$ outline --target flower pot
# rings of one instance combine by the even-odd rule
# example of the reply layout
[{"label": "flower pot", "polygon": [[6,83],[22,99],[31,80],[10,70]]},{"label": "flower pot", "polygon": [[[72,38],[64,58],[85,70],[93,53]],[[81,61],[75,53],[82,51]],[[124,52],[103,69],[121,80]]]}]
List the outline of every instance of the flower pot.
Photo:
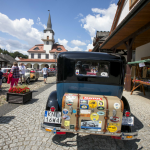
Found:
[{"label": "flower pot", "polygon": [[32,99],[32,92],[31,91],[29,92],[24,94],[12,93],[7,93],[7,102],[10,103],[18,103],[23,104],[28,101]]}]

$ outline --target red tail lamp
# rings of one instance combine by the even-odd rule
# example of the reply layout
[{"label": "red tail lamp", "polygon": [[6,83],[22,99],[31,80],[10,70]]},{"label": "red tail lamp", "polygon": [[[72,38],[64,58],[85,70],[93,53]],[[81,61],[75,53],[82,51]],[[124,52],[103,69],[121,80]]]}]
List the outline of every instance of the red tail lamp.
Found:
[{"label": "red tail lamp", "polygon": [[55,107],[53,105],[50,109],[51,112],[54,112],[55,111]]},{"label": "red tail lamp", "polygon": [[65,132],[61,132],[57,131],[56,134],[61,135],[63,135],[67,133]]},{"label": "red tail lamp", "polygon": [[111,136],[111,138],[116,139],[121,139],[121,137],[119,136]]},{"label": "red tail lamp", "polygon": [[125,114],[126,117],[128,117],[132,114],[128,111],[126,111]]}]

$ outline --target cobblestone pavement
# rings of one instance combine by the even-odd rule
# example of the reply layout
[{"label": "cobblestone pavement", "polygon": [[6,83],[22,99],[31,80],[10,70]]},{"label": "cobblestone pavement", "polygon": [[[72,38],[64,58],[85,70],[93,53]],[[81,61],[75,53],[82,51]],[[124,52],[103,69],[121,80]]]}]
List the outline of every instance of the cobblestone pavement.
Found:
[{"label": "cobblestone pavement", "polygon": [[[10,87],[10,84],[4,83],[2,85],[2,91],[0,91],[0,106],[7,103],[6,100],[6,94],[8,91]],[[38,80],[39,81],[31,81],[29,85],[28,86],[32,91],[40,88],[41,87],[45,86],[44,82],[43,81],[43,77],[39,77]],[[55,81],[56,81],[56,77],[54,76],[52,77],[48,77],[47,79],[47,83],[51,83]]]},{"label": "cobblestone pavement", "polygon": [[53,150],[51,149],[60,150],[64,149],[71,150],[77,149],[79,150],[83,149],[84,150],[124,150],[138,150],[136,149],[143,150],[150,150],[150,129],[149,125],[150,103],[149,99],[146,99],[144,96],[140,95],[141,93],[136,92],[131,96],[129,92],[124,92],[124,96],[128,99],[131,106],[132,113],[135,117],[135,124],[134,130],[139,130],[139,134],[138,139],[130,141],[115,140],[110,137],[93,135],[89,135],[77,134],[69,133],[65,135],[54,135],[51,133],[45,132],[40,129],[40,125],[43,120],[44,110],[48,95],[52,91],[56,89],[56,84],[35,97],[34,99],[24,105],[21,105],[15,109],[0,118],[0,149],[5,150],[9,149],[14,150],[31,150],[29,149],[38,150]]}]

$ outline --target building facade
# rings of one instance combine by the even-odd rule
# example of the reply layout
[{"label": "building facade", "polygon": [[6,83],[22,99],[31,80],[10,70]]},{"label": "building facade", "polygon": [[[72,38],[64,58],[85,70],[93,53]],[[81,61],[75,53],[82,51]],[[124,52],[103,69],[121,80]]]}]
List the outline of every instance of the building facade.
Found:
[{"label": "building facade", "polygon": [[54,32],[52,29],[51,18],[49,13],[49,15],[47,24],[47,28],[44,31],[44,37],[43,35],[42,40],[44,44],[37,44],[27,51],[28,53],[28,59],[16,58],[16,59],[19,63],[23,63],[25,64],[27,68],[41,69],[46,65],[48,65],[50,69],[51,68],[55,68],[57,66],[57,62],[56,58],[58,54],[62,52],[66,52],[67,51],[64,47],[64,46],[57,43],[55,43],[54,36],[55,33]]}]

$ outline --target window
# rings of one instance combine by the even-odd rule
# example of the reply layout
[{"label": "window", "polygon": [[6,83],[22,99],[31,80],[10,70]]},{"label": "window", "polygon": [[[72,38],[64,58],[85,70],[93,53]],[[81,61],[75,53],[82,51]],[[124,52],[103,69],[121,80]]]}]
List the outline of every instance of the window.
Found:
[{"label": "window", "polygon": [[109,62],[99,61],[100,62],[94,61],[77,61],[75,64],[75,74],[79,76],[94,76],[105,77],[109,77]]},{"label": "window", "polygon": [[59,51],[63,50],[59,47],[56,49]]},{"label": "window", "polygon": [[31,58],[34,58],[34,54],[32,52],[31,54]]},{"label": "window", "polygon": [[46,59],[49,59],[49,54],[46,54]]},{"label": "window", "polygon": [[41,59],[41,54],[38,54],[38,59]]},{"label": "window", "polygon": [[47,36],[48,41],[49,40],[49,36]]},{"label": "window", "polygon": [[49,45],[49,41],[48,42],[47,40],[46,45]]},{"label": "window", "polygon": [[130,0],[129,3],[129,7],[130,9],[135,5],[138,0]]},{"label": "window", "polygon": [[34,50],[39,50],[39,47],[35,47],[37,48],[34,48]]}]

